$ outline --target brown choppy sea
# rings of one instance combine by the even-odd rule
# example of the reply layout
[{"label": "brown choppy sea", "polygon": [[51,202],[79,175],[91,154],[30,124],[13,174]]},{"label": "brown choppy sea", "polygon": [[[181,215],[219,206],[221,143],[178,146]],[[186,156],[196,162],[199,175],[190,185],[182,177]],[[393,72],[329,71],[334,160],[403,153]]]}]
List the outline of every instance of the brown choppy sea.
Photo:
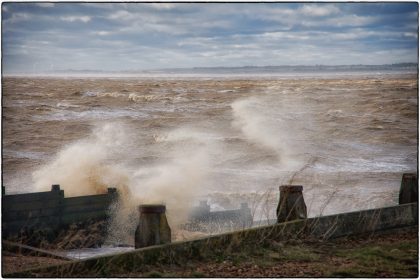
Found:
[{"label": "brown choppy sea", "polygon": [[359,75],[346,76],[287,77],[137,77],[106,78],[102,77],[4,77],[2,85],[2,126],[3,156],[2,161],[3,183],[8,193],[18,193],[49,189],[51,184],[60,184],[67,195],[84,195],[103,191],[103,187],[110,186],[124,187],[132,196],[144,201],[166,202],[172,208],[188,206],[206,198],[214,209],[237,209],[242,201],[258,209],[255,220],[273,216],[278,197],[278,185],[291,183],[304,185],[305,200],[311,216],[393,205],[398,202],[398,193],[402,173],[417,171],[418,121],[418,83],[416,74],[374,75]]}]

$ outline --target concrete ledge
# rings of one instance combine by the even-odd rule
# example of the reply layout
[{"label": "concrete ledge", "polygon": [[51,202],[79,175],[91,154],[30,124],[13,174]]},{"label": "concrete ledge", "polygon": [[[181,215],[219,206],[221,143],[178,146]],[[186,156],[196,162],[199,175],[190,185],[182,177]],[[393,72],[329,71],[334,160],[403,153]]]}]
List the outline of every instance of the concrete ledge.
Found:
[{"label": "concrete ledge", "polygon": [[325,238],[335,238],[343,236],[358,234],[362,233],[379,231],[389,229],[418,224],[418,207],[417,203],[412,203],[390,207],[359,211],[308,219],[308,228],[310,236]]},{"label": "concrete ledge", "polygon": [[46,257],[60,259],[67,260],[69,261],[74,259],[52,252],[45,250],[22,244],[8,241],[2,241],[2,251],[13,252],[18,253],[23,255],[36,256]]},{"label": "concrete ledge", "polygon": [[413,203],[390,207],[360,211],[294,221],[279,224],[248,229],[185,242],[176,242],[169,244],[143,248],[124,253],[109,255],[86,259],[81,261],[75,261],[60,265],[46,267],[5,275],[7,277],[60,277],[79,276],[83,277],[96,276],[107,276],[113,271],[132,271],[140,266],[157,262],[168,263],[184,262],[193,259],[205,258],[207,254],[213,254],[219,251],[239,250],[242,245],[261,242],[266,239],[275,240],[281,240],[313,237],[326,239],[398,228],[417,225],[418,221],[417,213],[418,209],[417,203]]}]

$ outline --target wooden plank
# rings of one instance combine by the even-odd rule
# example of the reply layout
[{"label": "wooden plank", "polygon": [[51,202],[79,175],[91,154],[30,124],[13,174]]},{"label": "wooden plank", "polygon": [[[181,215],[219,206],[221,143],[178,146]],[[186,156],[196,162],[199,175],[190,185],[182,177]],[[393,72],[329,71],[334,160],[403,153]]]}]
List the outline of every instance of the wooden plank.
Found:
[{"label": "wooden plank", "polygon": [[[23,220],[33,218],[47,217],[61,215],[74,214],[81,213],[85,214],[90,212],[103,211],[108,211],[110,204],[100,202],[102,203],[88,204],[80,204],[72,206],[64,205],[48,208],[40,208],[25,210],[7,210],[3,211],[3,221]],[[18,207],[23,207],[22,205]]]},{"label": "wooden plank", "polygon": [[402,177],[401,185],[400,189],[399,198],[399,204],[403,204],[417,202],[418,200],[418,183],[417,174],[413,173],[404,173]]},{"label": "wooden plank", "polygon": [[84,200],[74,200],[70,201],[64,200],[63,203],[63,207],[67,208],[83,206],[88,205],[101,205],[105,207],[111,205],[112,201],[107,199],[98,199],[100,200],[95,199],[93,200],[88,201]]},{"label": "wooden plank", "polygon": [[30,193],[24,194],[6,195],[2,197],[2,203],[18,203],[34,201],[41,200],[52,199],[56,198],[63,197],[63,191],[47,191],[49,192],[44,192]]},{"label": "wooden plank", "polygon": [[3,222],[2,224],[5,228],[8,226],[15,226],[15,225],[23,227],[27,226],[40,225],[42,226],[43,224],[45,225],[53,223],[58,225],[60,221],[60,217],[54,216],[50,216],[52,217],[38,217],[26,219],[18,220],[7,222]]},{"label": "wooden plank", "polygon": [[111,203],[113,196],[107,194],[104,194],[100,195],[95,195],[87,196],[75,197],[65,198],[63,203],[67,206],[85,204],[105,203]]},{"label": "wooden plank", "polygon": [[89,204],[70,205],[63,205],[62,212],[63,215],[82,212],[87,213],[97,211],[108,211],[110,204],[104,203],[97,203],[93,204]]},{"label": "wooden plank", "polygon": [[29,201],[16,203],[4,203],[2,204],[2,208],[3,212],[14,211],[36,210],[44,209],[49,208],[55,208],[59,206],[62,200],[57,197],[54,199],[45,199],[33,201]]},{"label": "wooden plank", "polygon": [[24,220],[29,218],[44,217],[57,216],[55,215],[59,214],[60,209],[57,207],[55,208],[49,208],[32,210],[12,211],[4,211],[2,217],[5,222],[17,220]]},{"label": "wooden plank", "polygon": [[5,233],[16,233],[25,228],[40,229],[40,230],[49,229],[55,229],[62,225],[77,222],[82,222],[91,219],[105,219],[108,215],[108,209],[115,197],[113,194],[106,194],[66,198],[63,197],[63,191],[56,192],[46,192],[26,194],[9,195],[3,196],[2,202],[2,226]]}]

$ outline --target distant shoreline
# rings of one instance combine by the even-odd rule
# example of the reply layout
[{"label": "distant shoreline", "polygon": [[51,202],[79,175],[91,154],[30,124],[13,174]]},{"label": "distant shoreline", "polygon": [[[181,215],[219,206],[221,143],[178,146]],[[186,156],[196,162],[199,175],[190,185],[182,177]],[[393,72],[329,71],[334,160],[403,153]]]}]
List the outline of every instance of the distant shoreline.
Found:
[{"label": "distant shoreline", "polygon": [[144,74],[98,73],[67,73],[45,74],[33,74],[3,75],[2,78],[16,78],[21,79],[25,78],[36,79],[117,79],[142,79],[146,80],[150,79],[167,80],[187,80],[191,79],[200,80],[210,80],[214,79],[223,80],[279,80],[302,79],[332,79],[373,78],[403,76],[415,76],[416,79],[418,75],[417,70],[407,71],[397,71],[380,71],[339,72],[335,71],[327,72],[319,72],[271,73],[194,73],[156,73]]},{"label": "distant shoreline", "polygon": [[30,72],[26,73],[3,73],[2,77],[20,77],[24,76],[31,77],[45,76],[58,77],[66,76],[97,77],[116,77],[114,76],[128,77],[169,76],[167,75],[180,76],[200,76],[235,75],[240,76],[249,75],[253,76],[256,75],[265,76],[270,75],[279,76],[292,76],[306,74],[316,75],[323,74],[333,74],[354,75],[360,73],[370,73],[374,72],[383,73],[393,73],[397,72],[406,73],[418,73],[418,64],[414,63],[400,63],[398,64],[370,65],[301,65],[293,66],[289,65],[279,66],[255,66],[233,67],[205,67],[183,68],[174,68],[151,70],[136,70],[114,71],[92,70],[77,70],[71,69],[34,73]]}]

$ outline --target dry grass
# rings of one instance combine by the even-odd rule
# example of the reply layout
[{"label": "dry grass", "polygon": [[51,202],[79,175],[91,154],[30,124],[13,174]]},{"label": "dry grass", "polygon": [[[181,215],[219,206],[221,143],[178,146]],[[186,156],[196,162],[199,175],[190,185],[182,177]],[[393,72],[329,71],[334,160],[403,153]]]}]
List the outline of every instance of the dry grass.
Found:
[{"label": "dry grass", "polygon": [[176,265],[148,265],[139,270],[126,273],[110,274],[119,277],[417,277],[418,271],[417,227],[407,232],[400,231],[377,235],[367,239],[363,236],[348,238],[343,238],[328,242],[315,240],[307,241],[292,240],[288,242],[279,242],[268,240],[260,247],[247,246],[238,251],[229,253],[221,252],[203,260],[191,260],[187,263]]},{"label": "dry grass", "polygon": [[16,253],[2,252],[2,273],[3,275],[8,273],[20,271],[38,267],[48,265],[52,265],[64,263],[67,261],[61,259],[44,257],[36,256],[29,256]]}]

